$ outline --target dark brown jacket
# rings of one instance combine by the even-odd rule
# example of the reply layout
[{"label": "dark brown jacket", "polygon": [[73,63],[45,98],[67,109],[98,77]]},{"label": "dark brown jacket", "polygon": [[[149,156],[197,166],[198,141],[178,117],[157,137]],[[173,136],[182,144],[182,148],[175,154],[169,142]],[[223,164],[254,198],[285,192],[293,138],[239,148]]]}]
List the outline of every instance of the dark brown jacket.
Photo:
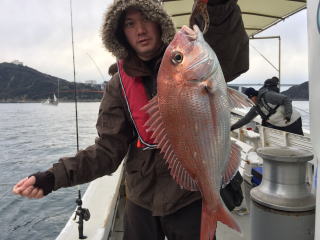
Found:
[{"label": "dark brown jacket", "polygon": [[[126,177],[127,197],[135,203],[152,211],[154,215],[162,216],[172,213],[196,200],[202,197],[199,192],[188,192],[177,185],[170,175],[164,160],[158,150],[144,150],[136,147],[137,138],[133,124],[130,118],[122,92],[118,74],[115,74],[107,85],[101,102],[97,124],[98,135],[95,144],[81,151],[74,157],[60,159],[51,170],[55,177],[54,191],[61,187],[66,187],[88,182],[102,176],[112,174],[118,167],[127,154],[125,163]],[[235,1],[231,0],[225,5],[221,5],[209,8],[209,13],[211,17],[211,26],[205,37],[217,54],[225,74],[229,81],[248,69],[248,38],[244,30],[239,9]],[[126,56],[124,68],[127,74],[131,76],[139,76],[146,77],[151,81],[155,81],[156,75],[146,68],[142,62],[135,58],[130,58]]]}]

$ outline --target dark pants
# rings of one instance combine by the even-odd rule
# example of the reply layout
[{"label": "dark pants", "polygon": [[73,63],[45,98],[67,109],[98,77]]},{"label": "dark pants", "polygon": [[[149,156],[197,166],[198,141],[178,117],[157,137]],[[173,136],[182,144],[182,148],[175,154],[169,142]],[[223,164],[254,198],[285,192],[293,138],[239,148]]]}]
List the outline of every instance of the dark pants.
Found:
[{"label": "dark pants", "polygon": [[301,117],[298,119],[290,125],[285,127],[279,127],[271,124],[265,121],[262,122],[262,126],[264,126],[280,130],[296,134],[301,135],[305,135],[303,134],[302,125],[302,121]]},{"label": "dark pants", "polygon": [[124,235],[123,240],[164,240],[166,235],[168,240],[196,240],[200,239],[201,208],[202,204],[201,200],[196,201],[172,214],[165,216],[152,216],[152,212],[127,200],[126,204],[124,222]]}]

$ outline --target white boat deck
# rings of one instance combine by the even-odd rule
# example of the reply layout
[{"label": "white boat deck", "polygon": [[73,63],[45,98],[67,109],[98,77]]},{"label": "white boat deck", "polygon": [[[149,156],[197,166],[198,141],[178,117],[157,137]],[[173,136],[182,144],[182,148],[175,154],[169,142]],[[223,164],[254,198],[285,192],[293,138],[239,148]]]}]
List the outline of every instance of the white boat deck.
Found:
[{"label": "white boat deck", "polygon": [[[122,173],[122,165],[112,177],[108,176],[97,179],[90,184],[83,198],[83,208],[90,208],[91,218],[84,226],[84,235],[89,237],[86,239],[95,240],[122,240],[123,232],[123,213],[125,201],[123,190]],[[245,209],[250,207],[250,194],[251,168],[262,164],[262,160],[256,154],[256,148],[263,146],[292,146],[312,151],[311,142],[309,136],[303,136],[285,133],[277,130],[265,128],[258,129],[261,134],[243,129],[232,132],[234,139],[242,148],[241,154],[242,162],[239,170],[244,178],[243,190],[245,199],[239,209]],[[234,210],[232,214],[238,222],[242,230],[242,235],[234,231],[222,223],[218,222],[217,233],[217,240],[250,240],[251,231],[250,226],[250,214],[240,215]],[[61,232],[57,239],[62,240],[77,239],[78,233],[78,226],[73,220],[72,215],[65,227]],[[307,182],[312,185],[313,165],[311,161],[307,170]]]}]

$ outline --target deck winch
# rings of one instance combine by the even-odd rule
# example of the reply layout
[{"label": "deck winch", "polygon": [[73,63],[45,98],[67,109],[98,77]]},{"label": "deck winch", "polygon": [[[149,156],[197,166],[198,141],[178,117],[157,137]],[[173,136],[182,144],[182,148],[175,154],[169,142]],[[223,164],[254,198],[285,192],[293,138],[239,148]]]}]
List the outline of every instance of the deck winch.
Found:
[{"label": "deck winch", "polygon": [[306,182],[306,172],[307,162],[313,159],[313,155],[311,152],[290,147],[265,147],[257,150],[258,155],[263,158],[263,178],[261,184],[257,187],[252,189],[250,193],[252,199],[250,208],[251,230],[251,240],[281,240],[285,239],[296,240],[314,240],[315,218],[315,197],[311,192],[310,187]]}]

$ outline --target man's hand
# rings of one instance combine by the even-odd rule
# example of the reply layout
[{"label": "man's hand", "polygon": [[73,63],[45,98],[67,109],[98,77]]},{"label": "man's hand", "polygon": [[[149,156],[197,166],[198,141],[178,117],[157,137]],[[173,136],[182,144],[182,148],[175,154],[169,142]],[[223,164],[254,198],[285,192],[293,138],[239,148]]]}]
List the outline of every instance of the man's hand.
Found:
[{"label": "man's hand", "polygon": [[23,196],[23,197],[34,198],[38,199],[43,197],[44,196],[43,191],[42,189],[35,187],[34,186],[36,179],[34,176],[30,176],[32,177],[21,179],[13,188],[12,192],[15,194]]},{"label": "man's hand", "polygon": [[285,119],[284,119],[286,124],[290,122],[291,120],[291,118],[289,117],[285,117]]}]

